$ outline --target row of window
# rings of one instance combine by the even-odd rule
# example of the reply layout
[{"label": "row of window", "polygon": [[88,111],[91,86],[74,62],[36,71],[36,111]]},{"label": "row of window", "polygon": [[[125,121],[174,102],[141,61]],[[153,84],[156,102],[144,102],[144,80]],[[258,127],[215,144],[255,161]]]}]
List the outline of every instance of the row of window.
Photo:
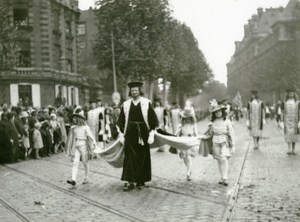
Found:
[{"label": "row of window", "polygon": [[[19,53],[17,67],[31,67],[31,62],[30,51],[19,51]],[[67,59],[66,62],[66,71],[71,72],[73,72],[74,71],[72,61],[71,59]],[[59,63],[63,62],[59,60],[58,59],[57,64],[60,64],[55,68],[60,69],[61,69],[61,64]],[[59,58],[61,57],[56,57]]]},{"label": "row of window", "polygon": [[[21,84],[10,84],[10,101],[12,105],[17,105],[17,104],[37,107],[41,107],[41,89],[40,84],[19,83]],[[78,105],[79,103],[79,91],[78,87],[70,86],[55,85],[55,98],[59,97],[58,96],[62,98],[67,103],[64,105]]]},{"label": "row of window", "polygon": [[[14,24],[18,26],[28,26],[29,24],[29,14],[28,9],[24,8],[14,8],[13,11]],[[65,24],[65,31],[67,35],[72,35],[72,25],[71,21],[66,21]],[[85,33],[85,24],[78,24],[77,27],[77,34],[80,35],[84,35]],[[59,17],[55,15],[54,16],[54,29],[59,30]]]}]

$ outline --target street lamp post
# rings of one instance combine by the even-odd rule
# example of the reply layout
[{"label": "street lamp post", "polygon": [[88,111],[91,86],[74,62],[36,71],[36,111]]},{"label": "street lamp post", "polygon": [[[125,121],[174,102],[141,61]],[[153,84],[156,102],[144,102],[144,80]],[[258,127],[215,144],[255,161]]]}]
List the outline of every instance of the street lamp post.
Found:
[{"label": "street lamp post", "polygon": [[111,40],[112,56],[112,60],[113,76],[113,82],[114,92],[117,92],[117,83],[116,76],[115,61],[114,45],[114,40],[113,29],[111,32]]}]

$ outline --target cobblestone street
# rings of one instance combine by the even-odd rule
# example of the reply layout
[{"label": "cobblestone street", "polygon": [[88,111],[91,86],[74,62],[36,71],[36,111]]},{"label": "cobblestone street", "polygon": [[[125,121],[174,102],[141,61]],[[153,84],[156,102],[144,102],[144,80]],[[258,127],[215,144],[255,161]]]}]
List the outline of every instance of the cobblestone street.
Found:
[{"label": "cobblestone street", "polygon": [[300,159],[299,144],[296,144],[296,156],[287,156],[287,145],[284,141],[283,134],[283,130],[279,130],[274,121],[266,126],[260,150],[255,150],[250,146],[249,153],[246,159],[239,187],[239,191],[237,195],[237,201],[234,205],[231,221],[300,221],[300,192],[299,194],[300,184],[299,176],[300,170]]},{"label": "cobblestone street", "polygon": [[[0,166],[0,221],[134,221],[274,221],[278,220],[287,221],[299,221],[300,217],[299,202],[299,180],[297,176],[300,168],[299,155],[290,157],[286,156],[286,149],[282,135],[274,123],[268,123],[260,150],[253,150],[245,125],[241,123],[235,123],[235,130],[237,139],[236,154],[230,159],[229,186],[225,187],[217,184],[219,177],[217,162],[210,157],[206,158],[198,156],[194,159],[192,181],[186,181],[185,165],[178,155],[171,154],[166,150],[163,154],[152,150],[152,181],[148,183],[149,188],[127,192],[122,191],[123,182],[120,181],[121,169],[115,169],[99,158],[91,161],[90,166],[91,171],[89,184],[82,185],[83,177],[83,168],[79,171],[77,188],[72,190],[65,180],[70,179],[72,163],[62,153],[42,160],[32,160]],[[199,131],[204,132],[208,122],[199,122]]]}]

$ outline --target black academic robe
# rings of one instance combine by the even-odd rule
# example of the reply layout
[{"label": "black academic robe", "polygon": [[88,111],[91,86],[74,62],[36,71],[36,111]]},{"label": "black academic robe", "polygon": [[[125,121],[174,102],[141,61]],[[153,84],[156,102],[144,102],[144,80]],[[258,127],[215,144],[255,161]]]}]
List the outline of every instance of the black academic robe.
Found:
[{"label": "black academic robe", "polygon": [[[150,130],[154,129],[159,125],[158,120],[154,111],[153,107],[149,103],[148,113],[148,117],[149,129],[147,126],[143,118],[140,102],[135,106],[132,102],[129,111],[128,119],[128,123],[125,136],[124,149],[124,157],[123,170],[121,180],[139,183],[143,183],[151,180],[151,165],[150,148],[147,142]],[[124,134],[125,120],[125,116],[123,107],[122,107],[118,121],[118,126]],[[142,145],[139,141],[139,134],[144,143]]]},{"label": "black academic robe", "polygon": [[7,145],[6,154],[5,154],[8,160],[8,162],[13,162],[17,161],[18,158],[17,153],[19,146],[19,138],[17,129],[15,126],[12,122],[8,121],[5,127],[5,133],[9,142]]},{"label": "black academic robe", "polygon": [[7,153],[9,149],[8,147],[9,145],[9,141],[8,136],[7,136],[5,131],[6,127],[7,120],[2,120],[4,119],[0,120],[0,163],[4,163],[8,161],[8,153]]}]

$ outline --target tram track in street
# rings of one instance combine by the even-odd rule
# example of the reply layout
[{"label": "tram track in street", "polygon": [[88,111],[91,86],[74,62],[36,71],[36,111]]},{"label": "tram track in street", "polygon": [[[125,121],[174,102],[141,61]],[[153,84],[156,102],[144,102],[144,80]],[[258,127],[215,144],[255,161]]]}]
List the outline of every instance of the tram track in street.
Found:
[{"label": "tram track in street", "polygon": [[[241,184],[242,176],[243,178],[243,173],[245,166],[246,161],[250,150],[250,145],[252,144],[252,140],[250,138],[247,149],[244,156],[242,165],[237,180],[233,189],[233,193],[231,196],[224,214],[222,222],[230,222],[232,219],[233,213],[235,208],[239,208],[245,211],[248,211],[253,213],[257,213],[257,212],[247,209],[243,209],[240,207],[236,205],[235,205],[238,199]],[[281,138],[283,135],[282,130],[278,129],[279,128],[275,125],[274,126],[275,130],[277,128],[275,131]],[[259,214],[274,217],[275,220],[276,218],[271,213],[259,212]],[[271,139],[268,137],[262,137],[262,139]],[[275,123],[270,123],[273,124]]]},{"label": "tram track in street", "polygon": [[[197,196],[188,194],[174,190],[153,185],[148,185],[149,188],[151,188],[164,191],[167,192],[172,193],[183,196],[188,197],[199,200],[203,200],[226,207],[226,203],[215,201],[211,199],[208,196],[207,198],[201,197],[201,198]],[[109,174],[97,171],[91,170],[89,171],[91,172],[100,175],[116,179],[116,180],[120,180],[120,178]],[[72,168],[73,167],[67,164],[51,160],[45,160],[44,158],[44,161],[52,162],[53,163],[58,164]]]},{"label": "tram track in street", "polygon": [[29,222],[33,221],[29,219],[24,213],[12,206],[9,202],[5,200],[1,197],[0,198],[0,205],[1,205],[8,210],[14,214],[12,215],[14,215],[20,219],[25,222]]},{"label": "tram track in street", "polygon": [[[73,192],[65,188],[58,186],[47,181],[27,173],[9,166],[3,164],[1,165],[5,167],[8,169],[24,175],[32,180],[56,190],[63,193],[81,200],[89,204],[102,209],[108,212],[128,220],[130,221],[137,222],[144,221],[140,219],[115,209],[111,207],[84,196]],[[31,220],[27,218],[27,217],[1,198],[0,199],[0,203],[2,203],[5,207],[9,209],[13,212],[20,218],[24,221],[28,222],[32,221]]]},{"label": "tram track in street", "polygon": [[224,214],[222,222],[230,222],[232,217],[233,211],[234,208],[236,207],[235,204],[238,198],[241,182],[242,177],[245,165],[246,160],[250,149],[251,141],[252,140],[250,140],[247,146],[247,148],[244,156],[243,159],[242,165],[237,179],[234,186],[232,194],[227,205],[227,207]]}]

